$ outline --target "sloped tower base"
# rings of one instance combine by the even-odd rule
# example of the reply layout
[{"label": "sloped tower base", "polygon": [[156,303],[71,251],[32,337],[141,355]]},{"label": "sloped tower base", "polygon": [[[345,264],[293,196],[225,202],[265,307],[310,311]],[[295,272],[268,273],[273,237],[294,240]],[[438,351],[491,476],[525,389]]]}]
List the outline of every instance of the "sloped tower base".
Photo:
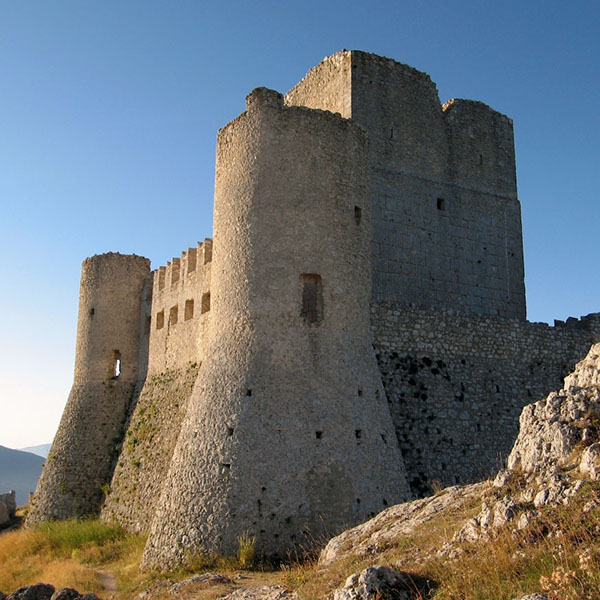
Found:
[{"label": "sloped tower base", "polygon": [[248,97],[248,110],[220,132],[217,162],[211,327],[208,346],[158,506],[143,560],[145,566],[171,567],[189,554],[206,551],[233,553],[243,532],[256,537],[258,553],[283,556],[409,497],[403,465],[369,338],[370,253],[370,209],[368,201],[368,142],[361,127],[330,113],[283,105],[280,94],[259,88]]}]

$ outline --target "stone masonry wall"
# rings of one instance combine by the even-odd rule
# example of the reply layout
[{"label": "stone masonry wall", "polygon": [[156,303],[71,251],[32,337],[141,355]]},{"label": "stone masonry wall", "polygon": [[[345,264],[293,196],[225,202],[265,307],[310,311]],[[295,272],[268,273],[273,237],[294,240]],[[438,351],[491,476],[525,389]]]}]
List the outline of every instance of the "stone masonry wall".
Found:
[{"label": "stone masonry wall", "polygon": [[423,307],[443,306],[463,312],[525,318],[525,299],[520,205],[517,198],[512,121],[478,101],[453,100],[441,106],[435,85],[427,74],[393,60],[358,51],[343,51],[325,59],[286,95],[286,103],[339,112],[365,128],[370,138],[371,196],[373,216],[372,256],[374,301],[404,302]]},{"label": "stone masonry wall", "polygon": [[151,310],[151,316],[147,322],[147,330],[150,334],[149,345],[148,373],[159,373],[184,368],[187,364],[201,361],[201,354],[207,322],[210,312],[210,270],[212,258],[212,239],[207,239],[195,248],[191,248],[181,254],[181,258],[175,258],[166,265],[152,272],[154,278]]},{"label": "stone masonry wall", "polygon": [[189,363],[186,367],[173,369],[163,372],[149,374],[127,425],[127,431],[122,443],[122,448],[105,501],[101,516],[105,522],[117,522],[130,532],[147,533],[169,465],[182,422],[187,410],[189,398],[198,374],[199,363]]},{"label": "stone masonry wall", "polygon": [[412,491],[416,495],[429,494],[435,481],[445,484],[463,483],[488,476],[500,465],[509,452],[518,432],[518,418],[523,406],[544,397],[552,390],[561,387],[563,379],[586,353],[592,343],[600,340],[600,315],[596,314],[553,327],[545,324],[487,316],[469,316],[450,311],[428,311],[391,303],[380,303],[372,307],[372,322],[376,353]]}]

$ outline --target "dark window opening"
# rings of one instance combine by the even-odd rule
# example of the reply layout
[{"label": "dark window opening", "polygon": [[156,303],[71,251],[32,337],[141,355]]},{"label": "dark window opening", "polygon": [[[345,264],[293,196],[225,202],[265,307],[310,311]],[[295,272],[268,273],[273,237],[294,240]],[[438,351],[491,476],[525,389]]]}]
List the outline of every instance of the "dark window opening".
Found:
[{"label": "dark window opening", "polygon": [[482,165],[483,165],[483,156],[481,153],[479,156],[479,164]]},{"label": "dark window opening", "polygon": [[362,214],[362,210],[360,206],[355,206],[354,209],[354,217],[356,225],[360,225],[361,221]]},{"label": "dark window opening", "polygon": [[164,310],[161,311],[156,314],[156,329],[159,330],[163,328],[164,326]]},{"label": "dark window opening", "polygon": [[234,432],[234,428],[229,426],[228,428],[227,426],[227,433],[229,437],[233,436]]},{"label": "dark window opening", "polygon": [[92,308],[90,308],[89,313],[90,316],[93,316],[95,312],[95,310],[92,306]]},{"label": "dark window opening", "polygon": [[320,275],[316,274],[304,274],[300,275],[303,286],[302,293],[302,305],[301,316],[307,324],[320,324],[323,320],[323,299],[322,280]]},{"label": "dark window opening", "polygon": [[445,201],[445,199],[441,198],[437,198],[437,209],[440,210],[446,210]]},{"label": "dark window opening", "polygon": [[201,302],[201,314],[203,314],[209,311],[210,311],[210,292],[207,292],[202,295]]},{"label": "dark window opening", "polygon": [[323,432],[321,431],[316,431],[315,433],[316,439],[322,439]]},{"label": "dark window opening", "polygon": [[246,392],[246,396],[248,397],[252,396],[252,389],[247,389]]},{"label": "dark window opening", "polygon": [[194,300],[192,299],[190,300],[186,300],[185,304],[184,315],[184,320],[187,321],[193,318],[194,310]]},{"label": "dark window opening", "polygon": [[170,325],[172,325],[177,324],[178,320],[178,306],[176,305],[172,307],[171,307],[169,315],[169,321]]},{"label": "dark window opening", "polygon": [[362,397],[363,396],[363,392],[362,388],[358,388],[357,392],[359,397]]},{"label": "dark window opening", "polygon": [[355,437],[358,439],[362,438],[362,431],[361,429],[357,429],[356,431],[355,429]]}]

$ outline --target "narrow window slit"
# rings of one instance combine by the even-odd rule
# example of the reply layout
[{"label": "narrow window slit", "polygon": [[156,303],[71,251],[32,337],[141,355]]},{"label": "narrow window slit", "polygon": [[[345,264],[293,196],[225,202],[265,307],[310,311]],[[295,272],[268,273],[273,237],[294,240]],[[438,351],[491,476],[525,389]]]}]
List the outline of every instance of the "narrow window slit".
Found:
[{"label": "narrow window slit", "polygon": [[317,274],[301,274],[300,278],[303,284],[302,293],[302,303],[301,316],[308,325],[319,325],[323,320],[323,293],[321,276]]},{"label": "narrow window slit", "polygon": [[354,210],[354,217],[356,225],[360,225],[362,216],[362,211],[361,207],[355,205]]},{"label": "narrow window slit", "polygon": [[445,204],[445,199],[441,198],[437,198],[437,209],[442,211],[446,209]]},{"label": "narrow window slit", "polygon": [[210,292],[207,292],[202,295],[201,302],[201,314],[203,314],[209,311],[210,311]]},{"label": "narrow window slit", "polygon": [[188,299],[190,300],[186,300],[185,304],[184,315],[184,320],[187,321],[192,319],[193,318],[194,310],[194,300],[192,299]]},{"label": "narrow window slit", "polygon": [[361,429],[357,429],[356,431],[355,429],[355,437],[358,439],[362,438],[362,431]]},{"label": "narrow window slit", "polygon": [[322,439],[323,432],[321,431],[316,431],[315,433],[316,439]]},{"label": "narrow window slit", "polygon": [[164,326],[164,310],[161,311],[156,314],[156,329],[159,330],[163,328]]}]

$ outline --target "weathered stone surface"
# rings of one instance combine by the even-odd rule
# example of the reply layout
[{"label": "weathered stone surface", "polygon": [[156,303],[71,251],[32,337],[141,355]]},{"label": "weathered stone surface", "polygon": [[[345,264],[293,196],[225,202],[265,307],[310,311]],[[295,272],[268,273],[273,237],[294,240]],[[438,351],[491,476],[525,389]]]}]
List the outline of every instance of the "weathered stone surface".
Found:
[{"label": "weathered stone surface", "polygon": [[19,588],[13,592],[8,596],[7,600],[50,600],[55,590],[54,586],[47,584],[39,583],[34,585],[24,586]]},{"label": "weathered stone surface", "polygon": [[528,474],[534,472],[549,479],[562,468],[572,468],[578,466],[584,460],[583,470],[596,472],[593,466],[597,450],[593,448],[583,452],[588,447],[592,447],[598,440],[598,424],[600,420],[600,389],[597,374],[600,369],[600,344],[595,344],[590,350],[586,358],[578,364],[573,374],[565,379],[564,388],[559,392],[552,393],[545,399],[525,407],[520,418],[520,431],[507,463],[509,469],[520,469]]},{"label": "weathered stone surface", "polygon": [[233,580],[221,574],[209,572],[209,573],[198,574],[178,582],[172,580],[156,582],[148,588],[137,595],[134,600],[146,600],[161,599],[167,595],[171,595],[177,597],[186,593],[191,593],[199,586],[204,587],[222,584],[234,584]]},{"label": "weathered stone surface", "polygon": [[386,547],[389,543],[404,536],[408,536],[419,527],[441,514],[450,507],[458,507],[478,496],[489,486],[486,482],[462,487],[456,486],[442,490],[438,495],[393,506],[383,511],[374,518],[331,539],[320,554],[319,563],[323,566],[327,566],[350,555],[365,557],[374,554]]},{"label": "weathered stone surface", "polygon": [[281,586],[263,586],[259,587],[253,587],[241,588],[221,598],[221,600],[298,600],[298,595],[294,592],[287,590]]},{"label": "weathered stone surface", "polygon": [[76,589],[72,588],[62,588],[55,591],[52,596],[50,600],[80,600],[81,595]]},{"label": "weathered stone surface", "polygon": [[376,565],[348,577],[343,588],[335,590],[333,594],[333,600],[408,600],[419,597],[418,586],[411,575],[404,573],[398,572],[386,566]]}]

